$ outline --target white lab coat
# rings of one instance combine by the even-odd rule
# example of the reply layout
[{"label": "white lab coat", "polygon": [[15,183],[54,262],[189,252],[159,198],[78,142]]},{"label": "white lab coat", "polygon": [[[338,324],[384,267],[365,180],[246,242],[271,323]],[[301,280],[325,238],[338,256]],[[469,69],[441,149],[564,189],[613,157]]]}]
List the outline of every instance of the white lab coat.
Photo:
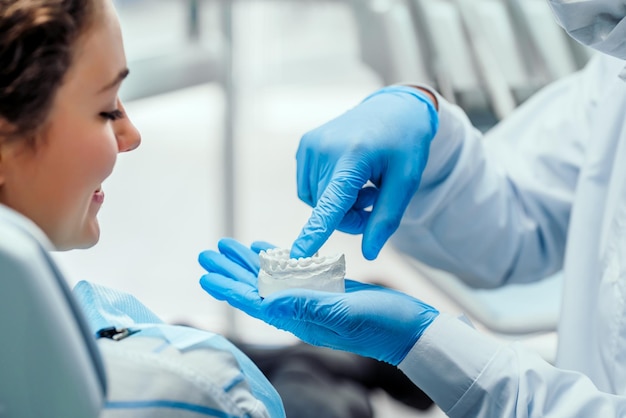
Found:
[{"label": "white lab coat", "polygon": [[398,248],[434,266],[450,270],[473,285],[491,287],[509,283],[537,280],[563,268],[565,281],[559,332],[559,345],[555,367],[519,344],[508,345],[493,341],[450,315],[442,314],[429,327],[399,367],[451,417],[626,417],[626,82],[619,77],[625,62],[608,56],[595,57],[583,71],[555,83],[531,99],[483,139],[458,109],[440,99],[440,129],[431,146],[431,154],[421,185],[392,241]]}]

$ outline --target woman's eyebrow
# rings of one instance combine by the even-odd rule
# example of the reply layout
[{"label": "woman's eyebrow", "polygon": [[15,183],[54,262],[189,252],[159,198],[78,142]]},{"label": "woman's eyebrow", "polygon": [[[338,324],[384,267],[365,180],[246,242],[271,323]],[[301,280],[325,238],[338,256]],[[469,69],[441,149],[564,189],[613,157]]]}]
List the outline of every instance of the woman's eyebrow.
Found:
[{"label": "woman's eyebrow", "polygon": [[129,69],[125,68],[124,70],[120,71],[113,81],[112,81],[106,85],[101,89],[100,89],[98,93],[101,93],[110,89],[114,87],[127,77],[129,73]]}]

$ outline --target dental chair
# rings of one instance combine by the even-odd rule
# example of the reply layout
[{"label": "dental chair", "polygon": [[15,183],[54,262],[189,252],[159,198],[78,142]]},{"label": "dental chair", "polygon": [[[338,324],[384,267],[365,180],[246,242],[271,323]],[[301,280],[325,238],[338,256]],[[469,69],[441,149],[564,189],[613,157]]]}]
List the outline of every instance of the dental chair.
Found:
[{"label": "dental chair", "polygon": [[164,323],[131,295],[81,280],[71,293],[49,253],[52,246],[40,230],[25,218],[0,204],[0,329],[2,336],[0,347],[0,418],[158,418],[207,416],[241,418],[285,417],[280,396],[250,359],[224,338],[211,332]]},{"label": "dental chair", "polygon": [[2,334],[0,346],[0,417],[5,418],[89,418],[98,416],[106,393],[106,383],[103,365],[92,338],[63,278],[48,255],[45,236],[37,236],[38,230],[22,228],[23,218],[16,222],[16,215],[0,205],[0,330]]}]

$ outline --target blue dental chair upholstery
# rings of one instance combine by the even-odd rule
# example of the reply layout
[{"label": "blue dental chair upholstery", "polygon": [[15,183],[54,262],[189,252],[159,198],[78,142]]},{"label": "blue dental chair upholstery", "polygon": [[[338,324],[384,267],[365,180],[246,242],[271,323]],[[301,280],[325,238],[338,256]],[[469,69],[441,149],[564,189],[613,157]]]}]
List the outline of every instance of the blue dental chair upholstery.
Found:
[{"label": "blue dental chair upholstery", "polygon": [[1,334],[0,353],[0,418],[21,418],[89,418],[98,416],[106,393],[106,386],[104,370],[93,339],[89,333],[66,284],[54,263],[50,260],[47,250],[50,245],[46,237],[26,220],[0,204],[0,330]]}]

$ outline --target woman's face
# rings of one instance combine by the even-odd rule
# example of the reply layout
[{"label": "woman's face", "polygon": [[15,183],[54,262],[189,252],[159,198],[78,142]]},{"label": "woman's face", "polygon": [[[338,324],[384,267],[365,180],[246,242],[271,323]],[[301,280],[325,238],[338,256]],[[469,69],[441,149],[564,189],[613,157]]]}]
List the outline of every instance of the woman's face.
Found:
[{"label": "woman's face", "polygon": [[140,135],[125,114],[118,96],[118,89],[127,72],[127,67],[118,19],[110,1],[105,0],[95,22],[77,43],[74,61],[55,97],[46,125],[37,139],[34,150],[18,140],[0,146],[0,202],[16,210],[31,219],[43,230],[58,249],[86,248],[95,244],[99,238],[99,225],[96,217],[105,197],[101,184],[111,174],[118,153],[134,149],[140,144]]}]

